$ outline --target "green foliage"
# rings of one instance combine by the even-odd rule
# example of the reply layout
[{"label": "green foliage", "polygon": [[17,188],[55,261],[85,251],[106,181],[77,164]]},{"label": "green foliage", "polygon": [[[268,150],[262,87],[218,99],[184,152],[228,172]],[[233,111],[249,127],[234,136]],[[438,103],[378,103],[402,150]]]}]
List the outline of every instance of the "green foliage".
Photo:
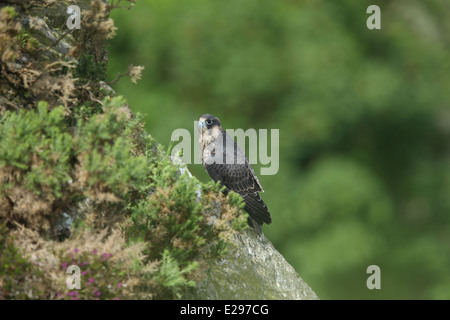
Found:
[{"label": "green foliage", "polygon": [[14,8],[15,7],[7,6],[5,8],[4,6],[5,13],[12,19],[14,19],[18,15]]},{"label": "green foliage", "polygon": [[180,267],[178,260],[173,258],[168,250],[164,250],[158,272],[156,274],[154,280],[155,282],[165,289],[165,298],[181,298],[183,293],[187,287],[194,287],[197,283],[193,280],[189,280],[185,277],[192,272],[197,269],[198,265],[196,262],[192,262],[183,268]]},{"label": "green foliage", "polygon": [[137,184],[144,179],[147,171],[145,158],[142,156],[134,156],[131,150],[133,146],[133,142],[130,135],[133,130],[132,126],[128,125],[124,115],[117,110],[126,103],[122,97],[116,97],[109,100],[105,100],[104,109],[104,113],[92,116],[88,121],[79,120],[78,125],[78,131],[76,137],[76,148],[75,153],[79,161],[79,175],[81,184],[96,193],[111,193],[115,195],[126,194],[131,184],[135,183]]},{"label": "green foliage", "polygon": [[39,41],[34,38],[26,31],[22,29],[17,37],[20,42],[22,48],[31,53],[34,53],[35,51],[39,46]]},{"label": "green foliage", "polygon": [[[135,156],[132,152],[134,144],[132,135],[136,133],[137,122],[128,122],[120,109],[126,102],[120,97],[104,100],[104,113],[95,115],[86,120],[79,119],[75,128],[68,127],[63,107],[57,107],[49,111],[46,102],[39,103],[36,111],[7,112],[0,120],[0,188],[1,197],[0,204],[8,207],[1,212],[0,217],[14,213],[22,222],[40,225],[42,229],[47,230],[54,219],[74,200],[87,197],[95,201],[117,201],[123,198],[134,184],[138,184],[146,177],[146,160],[144,156]],[[16,205],[9,208],[9,201]],[[60,208],[53,212],[55,207]]]},{"label": "green foliage", "polygon": [[0,191],[4,192],[10,189],[16,182],[40,195],[44,193],[46,198],[53,199],[61,197],[63,189],[70,178],[70,159],[72,154],[73,142],[72,136],[68,133],[64,121],[64,109],[60,107],[48,111],[46,102],[40,102],[37,108],[37,112],[29,112],[22,110],[18,113],[7,111],[0,121],[0,169],[4,170],[3,175],[14,174],[16,181],[12,180],[0,186]]},{"label": "green foliage", "polygon": [[[449,298],[448,271],[450,248],[448,238],[450,221],[449,112],[450,91],[449,6],[445,0],[395,2],[379,1],[382,17],[382,30],[367,30],[366,25],[368,3],[354,0],[334,1],[290,1],[248,0],[212,1],[153,0],[139,3],[132,15],[114,11],[115,20],[121,31],[112,42],[109,65],[111,77],[132,62],[146,66],[140,87],[121,82],[115,88],[126,95],[135,110],[147,113],[148,130],[162,143],[168,143],[174,128],[193,129],[193,121],[206,112],[219,116],[225,128],[280,128],[280,170],[276,176],[259,176],[265,191],[263,197],[273,215],[273,224],[264,228],[264,232],[321,298]],[[383,286],[379,292],[365,288],[365,269],[373,263],[381,266]],[[190,165],[191,172],[205,182],[210,180],[200,165]]]},{"label": "green foliage", "polygon": [[107,70],[106,62],[96,62],[93,56],[84,54],[78,59],[78,62],[74,72],[74,77],[79,79],[79,81],[84,82],[91,80],[105,80],[106,76],[106,68]]}]

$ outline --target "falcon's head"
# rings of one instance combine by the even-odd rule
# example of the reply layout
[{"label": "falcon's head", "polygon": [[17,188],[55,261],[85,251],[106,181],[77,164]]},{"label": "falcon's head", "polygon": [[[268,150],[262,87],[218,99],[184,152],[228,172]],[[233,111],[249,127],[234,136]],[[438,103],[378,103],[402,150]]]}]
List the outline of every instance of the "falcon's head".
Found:
[{"label": "falcon's head", "polygon": [[222,129],[220,121],[218,118],[210,114],[204,114],[199,118],[198,123],[198,128],[200,136],[200,140],[203,140],[203,143],[207,144],[212,141],[216,139],[219,134],[221,133]]},{"label": "falcon's head", "polygon": [[203,114],[199,119],[198,123],[198,127],[200,132],[204,132],[206,130],[211,130],[215,128],[221,129],[221,125],[220,120],[216,117],[210,114]]}]

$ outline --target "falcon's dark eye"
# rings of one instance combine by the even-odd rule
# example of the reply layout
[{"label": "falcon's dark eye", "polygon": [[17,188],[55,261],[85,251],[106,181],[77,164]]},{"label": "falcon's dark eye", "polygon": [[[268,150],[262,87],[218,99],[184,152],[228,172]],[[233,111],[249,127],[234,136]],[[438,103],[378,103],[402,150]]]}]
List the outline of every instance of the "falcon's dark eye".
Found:
[{"label": "falcon's dark eye", "polygon": [[213,121],[209,119],[204,122],[208,125],[210,125],[214,122]]}]

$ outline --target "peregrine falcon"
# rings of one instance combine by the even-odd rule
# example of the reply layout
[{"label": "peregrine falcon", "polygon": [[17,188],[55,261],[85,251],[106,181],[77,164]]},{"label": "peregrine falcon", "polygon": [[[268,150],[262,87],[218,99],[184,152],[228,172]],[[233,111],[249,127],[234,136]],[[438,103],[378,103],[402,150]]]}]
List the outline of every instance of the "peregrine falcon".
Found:
[{"label": "peregrine falcon", "polygon": [[249,213],[248,223],[254,228],[258,235],[262,235],[262,223],[271,224],[271,217],[267,207],[261,198],[258,192],[264,192],[262,187],[253,169],[244,153],[234,140],[222,127],[219,119],[211,114],[205,114],[199,117],[198,127],[199,133],[200,152],[202,163],[210,177],[216,182],[220,181],[222,185],[226,187],[225,194],[231,190],[241,195],[245,203],[244,209]]}]

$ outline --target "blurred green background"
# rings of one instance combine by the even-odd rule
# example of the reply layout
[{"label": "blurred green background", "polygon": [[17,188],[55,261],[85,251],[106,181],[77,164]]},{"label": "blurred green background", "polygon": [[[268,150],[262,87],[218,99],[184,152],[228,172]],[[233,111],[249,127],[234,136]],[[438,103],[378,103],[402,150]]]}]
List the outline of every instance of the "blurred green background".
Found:
[{"label": "blurred green background", "polygon": [[[133,110],[146,114],[147,130],[167,147],[173,130],[184,127],[193,133],[195,120],[203,113],[212,113],[220,118],[225,128],[280,129],[280,165],[277,175],[260,176],[258,165],[254,166],[266,192],[262,195],[272,214],[273,224],[264,227],[264,233],[322,299],[450,299],[450,0],[343,1],[323,0],[308,1],[238,0],[140,0],[132,10],[115,10],[112,15],[119,29],[116,38],[110,42],[109,80],[125,70],[129,64],[145,66],[142,80],[136,85],[124,79],[113,87],[125,96]],[[381,7],[381,30],[368,30],[366,9],[371,3]],[[381,290],[368,290],[366,268],[373,264],[381,267]],[[210,180],[201,165],[190,165],[191,172],[202,181]]]}]

